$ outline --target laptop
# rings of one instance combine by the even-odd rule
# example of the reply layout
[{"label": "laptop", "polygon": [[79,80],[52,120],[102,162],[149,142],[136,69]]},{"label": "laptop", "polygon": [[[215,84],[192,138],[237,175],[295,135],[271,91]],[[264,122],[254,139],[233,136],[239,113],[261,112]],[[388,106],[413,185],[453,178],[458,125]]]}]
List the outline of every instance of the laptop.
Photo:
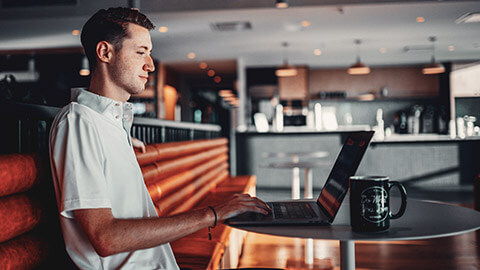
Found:
[{"label": "laptop", "polygon": [[250,212],[245,213],[232,218],[225,221],[226,224],[238,226],[251,225],[319,225],[323,224],[327,225],[332,223],[348,190],[349,184],[349,177],[354,175],[360,163],[373,135],[374,131],[349,132],[347,137],[324,186],[317,200],[294,200],[274,202],[267,202],[273,212],[267,215]]}]

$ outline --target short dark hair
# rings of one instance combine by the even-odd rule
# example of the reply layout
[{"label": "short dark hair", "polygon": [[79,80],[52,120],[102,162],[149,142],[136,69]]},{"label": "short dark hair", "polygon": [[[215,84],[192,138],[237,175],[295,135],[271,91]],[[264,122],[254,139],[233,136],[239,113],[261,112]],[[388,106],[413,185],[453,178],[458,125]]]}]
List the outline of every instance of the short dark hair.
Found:
[{"label": "short dark hair", "polygon": [[106,41],[112,44],[117,49],[121,49],[123,38],[127,36],[127,23],[134,23],[143,27],[151,31],[155,27],[147,17],[136,9],[118,7],[116,8],[102,9],[95,13],[84,25],[81,34],[81,42],[90,64],[92,71],[96,68],[97,59],[96,56],[96,47],[99,42]]}]

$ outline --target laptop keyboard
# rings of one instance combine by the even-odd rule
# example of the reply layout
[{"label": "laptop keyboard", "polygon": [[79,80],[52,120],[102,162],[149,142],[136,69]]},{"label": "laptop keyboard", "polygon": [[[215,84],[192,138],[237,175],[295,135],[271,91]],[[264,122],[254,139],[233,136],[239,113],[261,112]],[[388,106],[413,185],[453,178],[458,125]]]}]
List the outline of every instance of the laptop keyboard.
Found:
[{"label": "laptop keyboard", "polygon": [[301,219],[305,219],[317,217],[317,214],[313,210],[309,204],[310,203],[301,202],[295,203],[297,202],[290,202],[284,203],[280,202],[270,203],[273,209],[275,214],[275,218]]}]

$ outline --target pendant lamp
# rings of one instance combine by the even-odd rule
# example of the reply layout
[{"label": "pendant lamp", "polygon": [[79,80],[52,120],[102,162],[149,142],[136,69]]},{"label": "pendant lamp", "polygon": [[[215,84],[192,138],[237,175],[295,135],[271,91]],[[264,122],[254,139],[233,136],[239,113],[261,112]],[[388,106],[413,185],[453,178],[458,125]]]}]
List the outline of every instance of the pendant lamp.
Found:
[{"label": "pendant lamp", "polygon": [[422,70],[422,73],[426,75],[438,74],[443,73],[445,72],[445,68],[443,64],[439,63],[436,62],[435,57],[435,45],[436,37],[434,36],[432,36],[428,38],[430,39],[428,40],[432,42],[432,55],[431,62],[425,66]]},{"label": "pendant lamp", "polygon": [[281,9],[288,8],[289,5],[287,0],[276,0],[275,7]]},{"label": "pendant lamp", "polygon": [[81,70],[80,68],[79,74],[82,76],[88,76],[90,75],[90,71],[89,64],[88,60],[86,56],[83,56],[82,59],[81,66]]},{"label": "pendant lamp", "polygon": [[283,42],[282,45],[285,49],[285,57],[283,65],[282,65],[275,71],[275,75],[278,77],[289,77],[296,76],[298,72],[297,73],[297,69],[293,66],[289,65],[287,59],[286,55],[286,51],[288,46],[288,43],[287,42]]},{"label": "pendant lamp", "polygon": [[348,74],[353,75],[365,75],[370,73],[370,69],[368,66],[361,62],[360,58],[359,47],[361,43],[361,41],[360,39],[356,39],[355,42],[357,49],[357,57],[356,61],[353,65],[349,67],[348,72]]}]

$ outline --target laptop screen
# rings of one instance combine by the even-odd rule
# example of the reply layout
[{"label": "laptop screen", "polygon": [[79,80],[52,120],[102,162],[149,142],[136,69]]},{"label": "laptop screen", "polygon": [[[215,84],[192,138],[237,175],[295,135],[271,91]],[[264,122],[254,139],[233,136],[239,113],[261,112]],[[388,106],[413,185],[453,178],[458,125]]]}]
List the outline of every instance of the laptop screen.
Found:
[{"label": "laptop screen", "polygon": [[364,131],[362,132],[355,132],[349,133],[340,152],[317,201],[331,222],[332,222],[348,190],[350,176],[354,175],[366,150],[373,135],[374,131]]}]

